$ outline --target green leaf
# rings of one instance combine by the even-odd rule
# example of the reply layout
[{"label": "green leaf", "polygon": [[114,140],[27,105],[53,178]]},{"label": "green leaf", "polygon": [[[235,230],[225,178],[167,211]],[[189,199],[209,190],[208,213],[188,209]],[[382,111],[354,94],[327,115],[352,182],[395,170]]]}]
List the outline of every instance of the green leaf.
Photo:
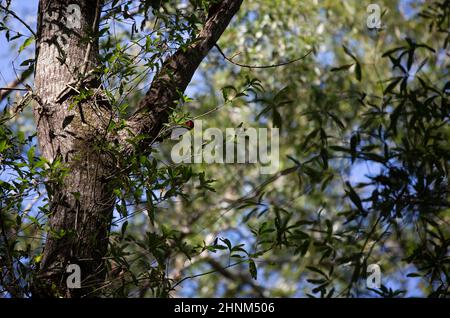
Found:
[{"label": "green leaf", "polygon": [[402,50],[406,48],[405,46],[400,46],[402,47],[397,47],[389,50],[384,53],[383,53],[382,57],[390,56],[391,54],[396,52],[400,50]]},{"label": "green leaf", "polygon": [[28,37],[19,48],[19,49],[18,53],[20,53],[34,41],[34,37]]},{"label": "green leaf", "polygon": [[257,270],[255,262],[251,259],[249,261],[249,271],[252,278],[256,280],[257,278]]},{"label": "green leaf", "polygon": [[391,80],[390,84],[387,86],[384,92],[384,94],[387,94],[391,92],[398,84],[403,78],[403,76],[399,76],[401,77],[396,77],[392,79]]},{"label": "green leaf", "polygon": [[314,272],[319,274],[324,277],[328,279],[328,277],[323,271],[316,267],[312,266],[306,266],[307,269]]},{"label": "green leaf", "polygon": [[126,221],[122,224],[121,231],[121,236],[124,237],[128,224],[128,221]]},{"label": "green leaf", "polygon": [[28,60],[24,60],[20,65],[21,66],[27,66],[33,64],[35,61],[35,59],[26,59]]},{"label": "green leaf", "polygon": [[422,277],[422,275],[418,273],[411,273],[407,274],[407,277]]},{"label": "green leaf", "polygon": [[354,162],[357,154],[356,149],[359,143],[360,139],[359,134],[353,134],[350,140],[350,146],[351,158],[353,164]]},{"label": "green leaf", "polygon": [[362,202],[359,196],[355,191],[351,185],[350,182],[346,182],[346,183],[348,190],[349,191],[346,191],[350,199],[361,212],[366,213],[365,209],[363,207]]},{"label": "green leaf", "polygon": [[35,147],[31,146],[27,153],[27,156],[29,164],[32,165],[34,161],[35,149]]},{"label": "green leaf", "polygon": [[353,54],[344,44],[343,46],[344,52],[353,59],[357,62],[357,59],[355,55],[353,55]]},{"label": "green leaf", "polygon": [[280,129],[280,131],[282,127],[282,123],[283,121],[281,115],[275,108],[273,108],[272,115],[273,123],[274,127],[276,127]]},{"label": "green leaf", "polygon": [[221,241],[226,244],[226,245],[230,251],[232,250],[232,246],[231,242],[227,239],[225,238],[221,238]]},{"label": "green leaf", "polygon": [[362,79],[362,71],[361,66],[359,62],[357,62],[355,68],[355,74],[358,81],[361,81]]},{"label": "green leaf", "polygon": [[339,117],[334,114],[331,112],[327,112],[327,113],[332,119],[339,127],[339,128],[343,130],[345,129],[345,125],[344,124]]},{"label": "green leaf", "polygon": [[332,68],[330,71],[333,72],[337,72],[347,70],[355,64],[353,63],[349,64],[348,64],[337,67]]},{"label": "green leaf", "polygon": [[[222,94],[225,101],[226,102],[230,101],[234,98],[235,98],[238,93],[237,89],[234,86],[230,85],[229,85],[222,88]],[[233,95],[230,99],[230,94],[234,94],[234,97]]]}]

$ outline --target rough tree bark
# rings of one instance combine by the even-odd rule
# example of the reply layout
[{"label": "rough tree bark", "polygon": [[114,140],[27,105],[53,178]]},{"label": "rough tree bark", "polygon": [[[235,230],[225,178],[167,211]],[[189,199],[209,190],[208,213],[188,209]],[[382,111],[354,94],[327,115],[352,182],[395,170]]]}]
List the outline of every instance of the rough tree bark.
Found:
[{"label": "rough tree bark", "polygon": [[[97,138],[104,130],[108,117],[108,112],[96,103],[95,97],[81,102],[74,107],[70,94],[74,92],[66,85],[75,83],[96,65],[98,50],[98,40],[93,32],[98,29],[99,4],[91,0],[76,0],[78,7],[70,6],[75,1],[65,0],[57,1],[41,0],[39,4],[38,30],[35,83],[35,92],[37,99],[34,109],[38,139],[42,155],[51,163],[61,161],[69,170],[61,180],[49,182],[47,186],[50,203],[49,230],[37,279],[33,288],[33,296],[66,295],[64,275],[67,263],[74,262],[81,266],[84,284],[93,284],[102,278],[102,260],[107,248],[107,237],[114,199],[107,185],[101,181],[111,170],[106,159],[96,149]],[[97,84],[94,79],[77,86],[81,89],[95,89]]]},{"label": "rough tree bark", "polygon": [[[103,258],[107,252],[109,231],[115,199],[106,180],[116,171],[110,161],[99,149],[98,144],[107,140],[120,143],[123,151],[129,153],[134,150],[125,140],[131,136],[141,134],[156,136],[168,117],[168,112],[179,98],[179,93],[184,91],[200,63],[217,41],[241,5],[242,0],[223,0],[211,8],[208,18],[196,41],[186,50],[176,52],[165,61],[146,95],[139,104],[136,113],[129,118],[126,129],[118,137],[107,136],[105,129],[110,119],[109,108],[99,100],[101,90],[96,79],[90,72],[98,62],[98,41],[97,34],[102,4],[102,0],[39,0],[35,85],[36,102],[34,109],[39,144],[42,155],[51,163],[60,161],[69,169],[61,180],[51,180],[47,185],[50,204],[49,229],[38,274],[32,285],[32,294],[36,297],[64,296],[76,297],[93,290],[88,286],[96,286],[104,280],[105,274]],[[75,293],[66,288],[65,269],[69,263],[77,263],[81,268],[83,288]],[[90,89],[94,95],[75,104],[73,98],[81,89]],[[144,140],[140,147],[147,146]]]}]

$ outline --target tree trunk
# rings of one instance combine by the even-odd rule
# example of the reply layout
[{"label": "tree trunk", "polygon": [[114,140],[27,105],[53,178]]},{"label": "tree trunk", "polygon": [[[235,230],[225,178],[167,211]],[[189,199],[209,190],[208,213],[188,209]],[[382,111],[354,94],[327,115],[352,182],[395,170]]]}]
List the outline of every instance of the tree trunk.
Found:
[{"label": "tree trunk", "polygon": [[[111,119],[111,107],[102,100],[101,88],[92,71],[96,65],[98,57],[98,23],[103,0],[40,0],[39,6],[36,61],[35,88],[36,103],[34,109],[38,138],[42,156],[54,166],[59,163],[68,171],[60,178],[50,178],[47,185],[50,204],[49,227],[39,272],[32,284],[32,293],[34,297],[95,295],[105,277],[103,261],[108,245],[108,236],[115,199],[110,185],[105,182],[116,171],[106,151],[102,151],[101,145],[108,142],[115,142],[124,155],[130,155],[137,149],[127,139],[136,135],[155,137],[168,118],[168,113],[187,86],[200,63],[215,44],[244,0],[223,0],[210,7],[208,18],[198,36],[189,47],[180,49],[165,61],[146,95],[139,104],[136,112],[126,123],[127,129],[122,130],[115,136],[107,136],[106,129]],[[65,276],[67,265],[75,263],[81,267],[81,290],[67,289]],[[137,147],[149,150],[144,139]]]},{"label": "tree trunk", "polygon": [[[61,0],[57,1],[41,0],[39,6],[38,37],[37,41],[35,87],[37,102],[34,108],[38,139],[42,155],[51,163],[61,162],[63,167],[68,169],[58,181],[50,179],[47,185],[50,203],[49,228],[38,275],[33,284],[33,296],[74,296],[74,290],[67,289],[65,276],[68,263],[75,263],[81,267],[82,293],[87,293],[103,281],[104,273],[102,260],[107,250],[109,229],[112,215],[114,199],[108,184],[102,182],[112,171],[107,158],[98,150],[109,116],[108,109],[98,104],[95,91],[99,92],[98,82],[89,73],[96,65],[98,54],[98,41],[96,37],[101,3],[91,0]],[[90,91],[94,96],[75,102],[71,95],[77,95],[80,90]]]}]

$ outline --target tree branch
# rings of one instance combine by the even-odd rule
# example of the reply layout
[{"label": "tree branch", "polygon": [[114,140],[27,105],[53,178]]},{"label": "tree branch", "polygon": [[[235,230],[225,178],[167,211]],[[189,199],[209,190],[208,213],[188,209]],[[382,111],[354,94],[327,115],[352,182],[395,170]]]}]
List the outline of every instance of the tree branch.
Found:
[{"label": "tree branch", "polygon": [[208,258],[207,261],[212,268],[223,276],[227,279],[231,281],[236,283],[241,282],[244,284],[249,285],[253,290],[256,296],[261,298],[265,297],[264,289],[253,281],[249,276],[239,272],[235,274],[229,270],[225,267],[224,267],[218,262],[212,258]]},{"label": "tree branch", "polygon": [[216,44],[215,46],[219,52],[222,57],[227,61],[237,66],[245,68],[254,69],[261,69],[274,68],[288,65],[304,59],[308,56],[314,51],[310,49],[307,53],[300,57],[290,61],[273,64],[267,65],[252,65],[244,64],[233,61],[233,58],[230,58],[226,56],[220,47]]},{"label": "tree branch", "polygon": [[191,79],[201,62],[216,43],[230,22],[233,16],[238,12],[243,0],[223,0],[210,8],[207,20],[199,34],[189,47],[184,49],[180,49],[172,55],[164,62],[160,71],[153,81],[149,90],[139,104],[138,109],[130,118],[127,125],[133,135],[145,134],[150,138],[154,138],[159,132],[163,125],[168,119],[169,112],[175,105],[176,101],[180,98],[180,94],[184,92]]},{"label": "tree branch", "polygon": [[25,75],[25,77],[23,73],[20,77],[21,78],[16,78],[16,79],[9,83],[8,83],[6,87],[1,87],[0,90],[0,102],[1,102],[10,95],[11,92],[16,91],[28,91],[28,89],[26,88],[18,88],[17,86],[24,83],[24,81],[28,78],[30,74]]}]

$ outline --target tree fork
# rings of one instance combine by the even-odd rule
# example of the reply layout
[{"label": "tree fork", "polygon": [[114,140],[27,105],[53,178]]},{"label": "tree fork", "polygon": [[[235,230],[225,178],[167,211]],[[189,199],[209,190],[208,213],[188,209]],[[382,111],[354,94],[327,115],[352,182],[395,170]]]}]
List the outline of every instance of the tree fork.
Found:
[{"label": "tree fork", "polygon": [[[74,108],[70,96],[74,93],[73,85],[84,84],[83,79],[97,64],[98,56],[98,24],[102,1],[82,0],[63,0],[59,1],[41,0],[39,5],[36,59],[35,92],[39,99],[34,108],[38,139],[42,156],[50,162],[59,160],[70,169],[61,181],[47,184],[50,202],[49,229],[38,274],[31,286],[33,297],[67,296],[76,297],[87,295],[95,295],[94,291],[103,282],[105,275],[103,259],[107,251],[110,226],[115,199],[110,185],[103,182],[116,172],[109,158],[97,148],[99,142],[116,142],[126,156],[135,151],[126,139],[143,134],[155,138],[168,118],[168,114],[188,85],[195,71],[222,34],[244,0],[224,0],[213,5],[209,11],[209,15],[198,36],[188,48],[178,50],[164,62],[159,73],[154,78],[150,89],[138,105],[138,110],[127,121],[127,129],[120,131],[118,136],[107,136],[106,129],[111,115],[107,109],[98,106],[94,98],[80,102]],[[69,263],[76,263],[81,267],[82,289],[75,292],[66,288],[65,269]],[[99,88],[97,81],[91,79],[83,88],[94,89]],[[144,140],[139,146],[144,151],[148,143]]]}]

